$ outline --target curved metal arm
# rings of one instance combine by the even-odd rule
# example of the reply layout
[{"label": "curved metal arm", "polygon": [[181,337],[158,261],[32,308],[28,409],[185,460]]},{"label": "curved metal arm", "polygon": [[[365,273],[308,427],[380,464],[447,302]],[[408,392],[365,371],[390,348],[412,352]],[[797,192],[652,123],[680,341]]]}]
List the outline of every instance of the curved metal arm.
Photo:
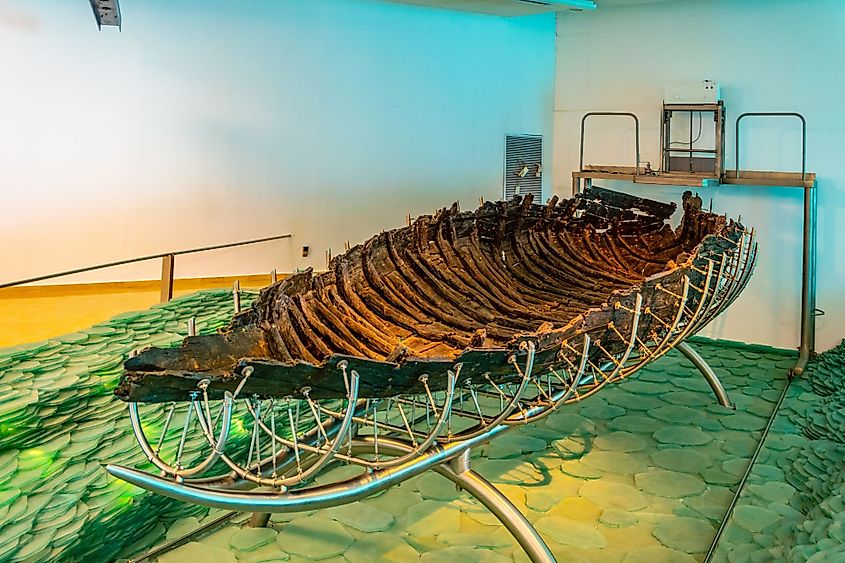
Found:
[{"label": "curved metal arm", "polygon": [[218,438],[214,440],[213,431],[204,420],[202,411],[196,400],[187,408],[194,409],[198,416],[202,430],[206,438],[212,446],[212,450],[205,460],[195,467],[185,469],[179,466],[173,466],[165,462],[158,454],[148,441],[142,426],[137,402],[131,402],[128,406],[131,425],[137,441],[148,460],[166,474],[181,478],[189,477],[200,474],[214,464],[221,456],[227,440],[231,424],[231,418],[233,406],[233,398],[230,392],[226,392],[223,405],[223,419]]},{"label": "curved metal arm", "polygon": [[702,356],[685,342],[681,342],[676,345],[676,349],[684,355],[699,371],[704,377],[714,393],[719,404],[730,409],[735,410],[735,406],[731,402],[725,389],[718,377],[711,367]]},{"label": "curved metal arm", "polygon": [[485,432],[490,428],[495,427],[506,421],[517,407],[524,394],[531,379],[533,369],[536,347],[534,342],[530,341],[523,342],[528,351],[525,370],[521,370],[513,356],[511,362],[515,368],[522,376],[519,386],[515,392],[508,405],[492,420],[486,423],[482,421],[477,425],[450,438],[459,441],[468,440]]},{"label": "curved metal arm", "polygon": [[[222,460],[241,477],[260,486],[285,487],[297,484],[308,480],[327,464],[335,455],[341,444],[346,438],[351,429],[355,411],[355,406],[358,400],[359,382],[359,374],[352,369],[349,384],[346,411],[338,429],[337,433],[333,440],[322,448],[314,448],[321,456],[306,469],[289,478],[264,478],[260,473],[260,463],[258,475],[252,474],[249,467],[246,471],[225,455],[221,455]],[[261,419],[254,415],[257,425],[261,426]],[[256,413],[247,402],[248,408],[252,414]],[[273,434],[274,438],[286,445],[283,441]],[[271,428],[265,430],[271,433]],[[294,448],[298,447],[294,443]]]},{"label": "curved metal arm", "polygon": [[562,405],[566,403],[578,385],[585,369],[590,350],[591,339],[588,333],[584,333],[583,350],[581,354],[581,358],[574,376],[571,376],[571,383],[566,389],[552,397],[553,401],[551,405],[545,410],[529,418],[523,418],[522,422],[529,424],[545,417],[556,410]]},{"label": "curved metal arm", "polygon": [[802,126],[802,164],[801,169],[802,177],[802,181],[806,179],[806,120],[800,113],[792,112],[748,112],[742,114],[737,118],[735,126],[735,155],[736,178],[740,178],[740,122],[746,117],[795,117],[801,120]]},{"label": "curved metal arm", "polygon": [[[426,436],[421,442],[408,446],[408,452],[392,459],[373,461],[351,456],[336,456],[340,459],[358,465],[374,469],[380,469],[394,467],[408,462],[421,455],[434,445],[440,433],[449,421],[457,378],[460,371],[460,363],[455,370],[447,370],[447,386],[445,392],[443,405],[436,420]],[[361,420],[356,417],[352,421],[364,424],[370,424],[366,419]],[[324,408],[324,412],[334,416],[334,412]]]},{"label": "curved metal arm", "polygon": [[589,112],[582,116],[580,134],[580,146],[579,171],[584,171],[584,151],[585,129],[585,125],[587,118],[594,116],[627,116],[633,118],[635,125],[635,141],[636,145],[635,164],[635,174],[639,173],[640,163],[640,143],[639,120],[635,114],[628,112]]}]

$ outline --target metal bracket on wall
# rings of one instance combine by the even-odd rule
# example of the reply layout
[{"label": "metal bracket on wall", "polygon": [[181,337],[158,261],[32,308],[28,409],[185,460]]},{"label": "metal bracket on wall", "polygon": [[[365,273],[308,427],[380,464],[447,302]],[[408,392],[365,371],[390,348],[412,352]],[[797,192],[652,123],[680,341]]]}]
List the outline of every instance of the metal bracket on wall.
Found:
[{"label": "metal bracket on wall", "polygon": [[102,26],[112,26],[121,28],[122,24],[122,18],[118,0],[89,0],[99,29],[102,29]]}]

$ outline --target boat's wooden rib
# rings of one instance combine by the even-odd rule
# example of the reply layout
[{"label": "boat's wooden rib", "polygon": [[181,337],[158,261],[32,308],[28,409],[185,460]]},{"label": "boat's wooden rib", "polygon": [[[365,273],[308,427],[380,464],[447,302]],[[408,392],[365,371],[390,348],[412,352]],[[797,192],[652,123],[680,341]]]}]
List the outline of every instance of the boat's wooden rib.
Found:
[{"label": "boat's wooden rib", "polygon": [[[630,359],[622,373],[626,376],[697,329],[731,302],[748,281],[748,268],[753,266],[752,250],[743,247],[744,227],[724,217],[701,211],[701,200],[687,193],[684,198],[684,216],[677,230],[667,224],[676,206],[595,188],[573,199],[534,205],[530,198],[486,203],[474,212],[459,212],[457,205],[420,218],[407,227],[382,233],[334,258],[328,272],[316,275],[308,269],[264,289],[249,310],[235,316],[230,326],[219,335],[188,338],[179,349],[150,349],[129,360],[116,394],[126,401],[187,400],[201,379],[211,379],[210,396],[217,397],[243,383],[242,391],[264,397],[301,396],[307,386],[313,398],[341,398],[344,388],[338,381],[338,361],[345,360],[362,375],[358,397],[381,397],[421,391],[419,375],[437,373],[430,383],[433,389],[445,382],[444,370],[463,362],[462,382],[515,381],[509,358],[525,354],[519,344],[531,339],[537,348],[535,368],[541,371],[580,361],[570,342],[593,341],[586,362],[595,381],[578,387],[588,393],[600,389],[609,377],[601,366]],[[713,282],[706,274],[708,270],[720,272]],[[243,382],[246,367],[253,375]]]}]

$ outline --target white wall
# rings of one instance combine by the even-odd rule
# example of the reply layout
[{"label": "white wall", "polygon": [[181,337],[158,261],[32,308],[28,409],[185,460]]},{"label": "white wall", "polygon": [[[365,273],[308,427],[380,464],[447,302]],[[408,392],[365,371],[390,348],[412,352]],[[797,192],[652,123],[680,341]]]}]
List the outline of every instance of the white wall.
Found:
[{"label": "white wall", "polygon": [[[381,229],[403,225],[407,213],[431,212],[456,200],[473,209],[479,197],[500,198],[505,133],[541,133],[551,156],[555,27],[554,16],[509,19],[362,0],[254,0],[248,3],[225,0],[122,0],[124,31],[97,30],[87,2],[60,0],[0,0],[0,253],[0,282],[137,255],[292,232],[294,241],[177,259],[177,277],[284,271],[309,266],[324,267],[324,250],[342,251],[344,241],[360,242]],[[156,278],[160,264],[151,263],[62,280],[77,281]],[[310,244],[311,258],[300,258],[299,248]]]},{"label": "white wall", "polygon": [[[828,313],[818,320],[817,348],[823,350],[839,342],[845,331],[845,163],[845,114],[842,110],[842,93],[845,88],[845,40],[845,4],[839,0],[683,0],[667,3],[600,9],[596,12],[559,16],[555,120],[555,154],[554,193],[570,194],[572,170],[578,168],[579,125],[582,114],[591,110],[634,111],[642,121],[642,160],[659,163],[659,117],[664,85],[668,82],[712,79],[721,82],[728,118],[727,167],[734,168],[733,122],[740,113],[751,111],[799,111],[808,119],[808,168],[819,174],[818,305]],[[761,258],[749,287],[733,307],[705,331],[706,335],[785,347],[797,347],[799,330],[802,191],[794,188],[725,187],[699,190],[706,203],[712,198],[714,208],[758,228]],[[743,122],[742,167],[746,169],[800,170],[800,128],[797,122],[750,120]],[[589,130],[585,162],[589,164],[633,164],[633,129],[626,123],[597,120]],[[615,187],[662,199],[679,200],[684,188],[658,187],[614,183]]]}]

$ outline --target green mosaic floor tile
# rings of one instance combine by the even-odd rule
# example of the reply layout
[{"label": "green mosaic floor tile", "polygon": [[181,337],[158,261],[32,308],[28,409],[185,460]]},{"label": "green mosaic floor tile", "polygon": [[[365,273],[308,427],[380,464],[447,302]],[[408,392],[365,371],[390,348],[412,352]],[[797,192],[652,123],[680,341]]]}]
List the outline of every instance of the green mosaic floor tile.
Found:
[{"label": "green mosaic floor tile", "polygon": [[[363,532],[381,532],[390,528],[396,519],[389,513],[378,509],[367,504],[357,503],[336,507],[325,511],[325,514],[331,518],[347,526]],[[446,481],[454,488],[453,483],[438,475],[436,476],[442,480]]]},{"label": "green mosaic floor tile", "polygon": [[0,549],[7,544],[13,541],[17,542],[17,540],[30,531],[33,525],[33,521],[25,520],[23,521],[18,521],[0,528]]},{"label": "green mosaic floor tile", "polygon": [[419,560],[422,563],[466,563],[470,562],[479,563],[505,563],[513,560],[492,550],[486,549],[478,549],[461,546],[456,546],[440,550],[423,553]]},{"label": "green mosaic floor tile", "polygon": [[684,499],[683,503],[708,519],[721,522],[734,495],[733,491],[727,488],[721,487],[711,487],[703,493],[699,495]]},{"label": "green mosaic floor tile", "polygon": [[693,426],[676,425],[662,428],[653,433],[653,437],[659,442],[666,444],[671,444],[688,446],[703,445],[712,441],[712,437],[704,432],[699,427]]},{"label": "green mosaic floor tile", "polygon": [[581,458],[592,450],[592,439],[588,436],[573,436],[558,440],[555,440],[551,443],[552,449],[557,456],[563,460],[572,460]]},{"label": "green mosaic floor tile", "polygon": [[650,435],[664,426],[664,424],[654,419],[642,414],[628,414],[619,417],[609,422],[607,426],[610,430],[644,434]]},{"label": "green mosaic floor tile", "polygon": [[722,424],[728,429],[740,431],[747,431],[762,430],[766,424],[766,419],[753,415],[742,413],[736,413],[736,414],[726,417],[722,420]]},{"label": "green mosaic floor tile", "polygon": [[507,532],[504,528],[497,528],[489,531],[473,533],[461,532],[453,532],[441,534],[436,537],[438,541],[450,546],[463,546],[492,549],[512,546],[515,541]]},{"label": "green mosaic floor tile", "polygon": [[666,385],[658,383],[650,382],[639,379],[629,379],[620,385],[621,388],[630,393],[641,395],[660,395],[665,393],[671,388]]},{"label": "green mosaic floor tile", "polygon": [[544,421],[546,426],[560,433],[559,436],[564,437],[571,435],[580,435],[584,433],[591,434],[595,433],[596,427],[594,423],[585,417],[574,414],[562,412],[562,413],[551,416]]},{"label": "green mosaic floor tile", "polygon": [[557,505],[560,499],[556,496],[544,490],[528,490],[525,498],[526,506],[536,512],[545,513],[547,512]]},{"label": "green mosaic floor tile", "polygon": [[27,496],[18,496],[14,501],[7,504],[6,507],[7,509],[4,521],[14,523],[23,520],[29,506],[29,501]]},{"label": "green mosaic floor tile", "polygon": [[602,548],[608,545],[607,540],[596,527],[573,520],[551,516],[545,516],[534,523],[535,528],[542,534],[563,545],[571,546],[588,549]]},{"label": "green mosaic floor tile", "polygon": [[227,550],[223,549],[206,546],[198,542],[190,542],[184,546],[163,555],[158,558],[158,563],[183,563],[191,561],[206,563],[237,563],[237,559],[234,554]]},{"label": "green mosaic floor tile", "polygon": [[749,493],[754,495],[767,502],[774,502],[785,503],[789,501],[796,492],[795,488],[788,484],[776,481],[767,483],[760,485],[749,485],[747,489]]},{"label": "green mosaic floor tile", "polygon": [[542,474],[534,465],[527,461],[521,459],[509,460],[484,460],[476,464],[475,468],[479,473],[488,478],[493,479],[498,483],[503,484],[530,485],[542,483],[544,478]]},{"label": "green mosaic floor tile", "polygon": [[610,404],[615,405],[629,411],[647,411],[664,405],[658,398],[648,396],[642,396],[622,391],[615,390],[616,392],[609,394],[606,399]]},{"label": "green mosaic floor tile", "polygon": [[716,531],[710,524],[699,519],[684,517],[666,517],[655,526],[653,534],[665,547],[685,553],[691,554],[704,552],[708,549]]},{"label": "green mosaic floor tile", "polygon": [[685,448],[667,448],[651,454],[651,459],[656,466],[661,468],[680,472],[696,474],[712,465],[711,458],[701,453]]},{"label": "green mosaic floor tile", "polygon": [[397,534],[381,533],[359,538],[343,555],[351,563],[369,563],[373,561],[387,561],[397,563],[408,561],[416,561],[420,554],[415,550]]},{"label": "green mosaic floor tile", "polygon": [[599,449],[625,453],[642,451],[646,448],[647,444],[645,440],[633,433],[622,431],[617,431],[598,435],[594,441],[595,447]]},{"label": "green mosaic floor tile", "polygon": [[698,560],[687,554],[659,546],[650,546],[626,555],[622,563],[692,563]]},{"label": "green mosaic floor tile", "polygon": [[230,547],[239,552],[252,552],[261,547],[275,542],[278,534],[273,528],[250,528],[246,527],[236,531],[230,538]]},{"label": "green mosaic floor tile", "polygon": [[608,420],[613,419],[626,413],[626,409],[613,405],[602,405],[598,406],[586,406],[580,409],[580,415],[594,421],[601,420]]},{"label": "green mosaic floor tile", "polygon": [[666,383],[670,381],[671,377],[670,375],[661,371],[656,371],[648,366],[644,367],[636,376],[638,381],[657,383]]},{"label": "green mosaic floor tile", "polygon": [[689,407],[704,407],[716,404],[711,395],[707,394],[690,391],[672,391],[660,395],[660,399],[667,403]]},{"label": "green mosaic floor tile", "polygon": [[615,528],[626,528],[637,524],[639,521],[637,514],[625,511],[610,508],[603,510],[599,518],[599,522],[608,527]]},{"label": "green mosaic floor tile", "polygon": [[600,479],[592,481],[586,481],[579,490],[579,495],[583,496],[602,508],[620,511],[631,512],[646,508],[648,504],[642,493],[631,485],[609,481],[604,479]]},{"label": "green mosaic floor tile", "polygon": [[548,445],[546,441],[542,439],[524,435],[516,431],[494,439],[487,449],[487,457],[494,459],[501,459],[518,457],[525,453],[528,453],[545,450]]},{"label": "green mosaic floor tile", "polygon": [[561,464],[561,471],[565,474],[574,477],[586,479],[597,479],[603,477],[604,473],[600,470],[589,467],[583,464],[579,459],[567,461]]},{"label": "green mosaic floor tile", "polygon": [[5,543],[4,544],[0,538],[0,560],[6,561],[12,554],[18,550],[19,545],[21,542],[21,537],[16,537]]},{"label": "green mosaic floor tile", "polygon": [[405,514],[405,522],[410,525],[405,530],[410,534],[424,536],[434,536],[444,533],[454,532],[460,525],[460,511],[440,502],[427,500],[409,508]]},{"label": "green mosaic floor tile", "polygon": [[635,475],[635,482],[638,488],[650,494],[671,498],[683,498],[702,493],[706,488],[705,482],[698,476],[667,470],[654,470]]},{"label": "green mosaic floor tile", "polygon": [[451,501],[456,499],[460,496],[460,492],[453,482],[438,474],[432,473],[426,473],[415,479],[411,483],[422,498],[441,501]]},{"label": "green mosaic floor tile", "polygon": [[678,378],[671,381],[678,389],[691,391],[703,394],[708,397],[712,392],[706,381],[702,378],[688,378]]},{"label": "green mosaic floor tile", "polygon": [[388,513],[392,515],[396,518],[405,514],[409,508],[420,503],[423,499],[418,493],[412,490],[410,484],[403,485],[389,489],[382,495],[378,497],[368,499],[368,504],[380,510]]},{"label": "green mosaic floor tile", "polygon": [[341,465],[325,473],[319,474],[315,480],[316,483],[320,485],[329,484],[346,480],[361,475],[362,471],[360,467],[352,465]]},{"label": "green mosaic floor tile", "polygon": [[648,416],[660,421],[673,424],[692,424],[699,425],[703,422],[707,421],[707,415],[700,410],[680,405],[664,405],[647,411]]},{"label": "green mosaic floor tile", "polygon": [[632,454],[610,451],[599,451],[595,450],[581,458],[581,463],[587,467],[605,473],[635,474],[645,470],[647,466],[646,467],[645,463]]},{"label": "green mosaic floor tile", "polygon": [[735,507],[734,514],[734,519],[740,526],[753,533],[762,531],[771,526],[780,520],[780,515],[766,508],[745,505]]}]

